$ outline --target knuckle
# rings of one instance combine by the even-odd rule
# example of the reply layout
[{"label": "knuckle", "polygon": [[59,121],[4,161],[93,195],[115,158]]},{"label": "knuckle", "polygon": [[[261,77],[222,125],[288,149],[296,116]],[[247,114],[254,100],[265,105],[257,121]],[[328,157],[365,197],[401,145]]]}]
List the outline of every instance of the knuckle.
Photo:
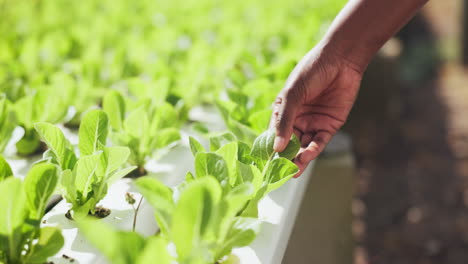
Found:
[{"label": "knuckle", "polygon": [[325,144],[325,140],[323,136],[317,136],[314,140],[319,146]]},{"label": "knuckle", "polygon": [[278,115],[274,123],[275,123],[275,127],[279,130],[282,126],[282,116],[280,115]]},{"label": "knuckle", "polygon": [[283,101],[283,97],[284,96],[281,95],[277,96],[274,102],[275,105],[281,105]]},{"label": "knuckle", "polygon": [[319,149],[323,149],[332,137],[332,132],[324,130],[320,131],[315,135],[315,136],[313,140],[319,148]]},{"label": "knuckle", "polygon": [[320,151],[320,143],[318,143],[314,138],[314,142],[312,144],[308,144],[310,145],[305,149],[310,153],[315,153]]},{"label": "knuckle", "polygon": [[306,88],[303,77],[298,77],[295,82],[291,86],[286,89],[285,90],[285,94],[284,96],[286,101],[293,101],[293,103],[296,103],[296,101],[302,99],[306,93]]}]

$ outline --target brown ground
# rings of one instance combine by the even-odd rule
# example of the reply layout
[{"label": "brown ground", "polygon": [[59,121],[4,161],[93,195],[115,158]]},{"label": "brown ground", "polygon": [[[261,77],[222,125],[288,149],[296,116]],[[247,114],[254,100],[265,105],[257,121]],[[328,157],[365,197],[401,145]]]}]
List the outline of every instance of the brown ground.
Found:
[{"label": "brown ground", "polygon": [[365,76],[358,101],[345,128],[352,135],[358,170],[357,198],[353,204],[353,210],[356,217],[353,228],[359,242],[356,251],[356,264],[372,263],[385,264],[468,264],[468,72],[451,59],[458,53],[449,48],[456,40],[458,16],[450,11],[459,10],[459,1],[432,1],[425,11],[425,17],[419,17],[399,34],[403,50],[398,58],[381,56],[374,61]]}]

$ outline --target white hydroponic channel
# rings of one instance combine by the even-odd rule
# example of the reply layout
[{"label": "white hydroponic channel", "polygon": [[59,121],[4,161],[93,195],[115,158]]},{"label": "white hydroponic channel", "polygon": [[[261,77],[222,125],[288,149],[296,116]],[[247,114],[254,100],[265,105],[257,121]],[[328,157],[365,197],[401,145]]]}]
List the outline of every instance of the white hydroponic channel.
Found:
[{"label": "white hydroponic channel", "polygon": [[[281,187],[267,195],[259,204],[259,216],[262,221],[261,229],[256,239],[250,246],[234,249],[233,254],[241,264],[274,264],[281,263],[309,178],[313,165],[312,163],[300,178],[291,180]],[[82,264],[104,264],[110,262],[80,235],[74,221],[69,220],[64,216],[70,207],[63,199],[43,218],[43,225],[57,226],[61,228],[65,239],[65,245],[56,255],[48,260],[56,264],[67,264],[72,262]],[[146,167],[152,177],[155,177],[171,187],[183,182],[186,172],[193,169],[193,159],[188,142],[188,135],[194,136],[207,147],[208,141],[194,134],[183,131],[183,138],[179,144],[158,160],[150,160]],[[111,210],[111,214],[101,220],[121,230],[131,230],[134,219],[134,209],[125,201],[125,195],[128,191],[139,201],[141,196],[133,184],[131,179],[122,179],[111,185],[106,197],[98,204]],[[158,229],[151,206],[143,200],[137,215],[136,226],[136,231],[145,236],[153,235]],[[209,108],[196,108],[191,111],[191,118],[206,123],[210,130],[219,131],[224,129],[223,122],[217,112]],[[12,143],[6,150],[6,158],[12,167],[16,177],[24,177],[34,161],[38,160],[40,155],[29,159],[16,158],[11,153],[15,151]],[[77,144],[77,135],[62,127],[66,136],[73,144]],[[12,142],[21,137],[22,131],[17,128]],[[107,243],[103,239],[102,243]]]}]

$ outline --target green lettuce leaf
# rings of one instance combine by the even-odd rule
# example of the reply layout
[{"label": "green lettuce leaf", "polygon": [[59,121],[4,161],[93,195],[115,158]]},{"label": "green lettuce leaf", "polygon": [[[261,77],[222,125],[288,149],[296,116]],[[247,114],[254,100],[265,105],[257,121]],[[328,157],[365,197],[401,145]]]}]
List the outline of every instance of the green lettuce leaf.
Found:
[{"label": "green lettuce leaf", "polygon": [[203,245],[216,238],[216,231],[212,227],[215,219],[217,206],[221,197],[221,188],[217,180],[213,177],[204,177],[193,181],[186,187],[182,193],[174,211],[171,228],[172,232],[172,239],[176,247],[177,253],[180,261],[183,262],[192,257],[202,253],[204,250]]},{"label": "green lettuce leaf", "polygon": [[111,127],[115,130],[121,130],[123,127],[123,121],[125,117],[125,112],[126,108],[124,98],[117,90],[112,90],[107,93],[103,99],[103,109],[107,114],[109,118],[109,122]]},{"label": "green lettuce leaf", "polygon": [[[140,251],[145,247],[145,241],[143,237],[137,233],[133,232],[116,231],[101,221],[86,218],[77,220],[77,223],[81,234],[94,246],[110,261],[115,264],[122,264],[137,263]],[[106,244],[102,242],[106,240]]]},{"label": "green lettuce leaf", "polygon": [[172,190],[157,180],[149,177],[142,177],[136,181],[136,185],[147,201],[152,205],[155,210],[155,217],[159,225],[162,234],[167,237],[170,237],[170,225],[172,220],[172,216],[175,208],[175,204],[172,198],[173,194]]},{"label": "green lettuce leaf", "polygon": [[28,206],[30,212],[30,216],[32,219],[39,220],[43,217],[47,203],[50,197],[53,193],[57,185],[59,178],[58,169],[55,165],[46,163],[40,163],[33,166],[28,173],[24,181],[24,191],[26,195]]},{"label": "green lettuce leaf", "polygon": [[2,155],[0,155],[0,182],[5,179],[9,177],[13,176],[13,173],[10,166],[7,161],[6,161]]},{"label": "green lettuce leaf", "polygon": [[83,118],[79,130],[79,144],[78,144],[81,156],[90,155],[101,149],[100,145],[106,145],[106,141],[108,133],[108,119],[107,115],[104,111],[100,110],[90,110]]},{"label": "green lettuce leaf", "polygon": [[73,169],[77,158],[74,152],[73,147],[69,141],[65,137],[62,131],[57,127],[51,124],[42,122],[35,124],[35,128],[38,133],[46,144],[52,153],[47,153],[52,155],[54,161],[64,170],[69,169]]},{"label": "green lettuce leaf", "polygon": [[41,264],[47,262],[48,257],[55,255],[63,247],[64,243],[64,239],[62,235],[60,230],[54,227],[44,227],[39,229],[39,236],[36,241],[32,244],[31,250],[26,259],[26,263],[37,264]]}]

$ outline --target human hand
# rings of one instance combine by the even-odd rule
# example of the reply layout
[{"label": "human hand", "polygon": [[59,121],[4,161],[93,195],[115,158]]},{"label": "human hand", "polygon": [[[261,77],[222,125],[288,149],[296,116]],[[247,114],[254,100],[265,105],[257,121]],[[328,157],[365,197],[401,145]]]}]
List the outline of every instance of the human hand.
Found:
[{"label": "human hand", "polygon": [[334,50],[319,45],[313,49],[302,59],[289,76],[285,86],[278,96],[274,104],[274,109],[270,125],[276,127],[276,137],[274,147],[275,151],[280,152],[284,150],[293,132],[301,140],[301,148],[294,160],[300,171],[295,177],[300,176],[310,161],[316,158],[323,150],[334,134],[339,130],[346,120],[355,100],[360,84],[363,68],[336,54]]}]

